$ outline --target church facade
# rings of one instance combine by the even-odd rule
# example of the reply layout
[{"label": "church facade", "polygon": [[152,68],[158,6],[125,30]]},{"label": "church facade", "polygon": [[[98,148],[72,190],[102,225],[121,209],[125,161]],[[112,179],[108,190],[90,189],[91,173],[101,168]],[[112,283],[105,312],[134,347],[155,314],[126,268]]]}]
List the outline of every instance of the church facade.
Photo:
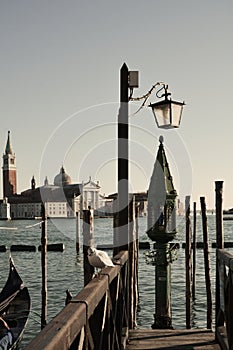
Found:
[{"label": "church facade", "polygon": [[10,132],[8,131],[5,153],[3,155],[3,200],[0,201],[0,219],[27,219],[36,218],[41,216],[41,206],[43,202],[48,217],[59,218],[70,218],[75,217],[77,212],[87,209],[89,206],[97,212],[100,210],[104,211],[105,206],[107,202],[109,208],[109,200],[100,194],[101,187],[98,182],[93,182],[90,176],[89,181],[80,183],[72,183],[70,176],[66,173],[63,165],[58,173],[54,178],[53,184],[50,184],[46,176],[43,186],[36,187],[36,181],[33,175],[31,182],[31,187],[17,195],[17,180],[16,157],[11,144]]}]

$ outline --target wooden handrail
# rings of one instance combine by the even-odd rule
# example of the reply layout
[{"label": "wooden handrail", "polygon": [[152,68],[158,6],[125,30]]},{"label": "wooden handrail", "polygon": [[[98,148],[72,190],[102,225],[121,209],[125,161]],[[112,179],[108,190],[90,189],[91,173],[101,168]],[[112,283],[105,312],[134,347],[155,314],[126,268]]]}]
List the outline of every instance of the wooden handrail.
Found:
[{"label": "wooden handrail", "polygon": [[[233,254],[223,249],[217,249],[217,255],[216,253],[217,263],[217,269],[219,285],[216,285],[216,290],[219,290],[219,304],[216,308],[216,315],[221,317],[216,317],[216,332],[217,338],[223,350],[233,350],[233,321],[232,317],[233,311]],[[222,317],[224,318],[223,323],[222,321]]]},{"label": "wooden handrail", "polygon": [[[128,286],[126,277],[128,269],[127,265],[128,259],[128,251],[121,251],[114,259],[118,263],[113,267],[103,268],[99,276],[91,280],[54,319],[50,321],[42,331],[27,345],[26,350],[56,350],[64,350],[78,348],[88,348],[99,348],[99,341],[111,342],[111,349],[121,349],[121,340],[119,334],[121,338],[121,330],[127,323],[127,316],[124,311],[127,309],[124,304],[128,301],[125,296]],[[122,318],[120,323],[121,329],[117,329],[117,318],[120,314]],[[100,332],[104,333],[105,337],[101,337]],[[100,321],[97,317],[102,318]],[[98,333],[97,337],[94,335]]]}]

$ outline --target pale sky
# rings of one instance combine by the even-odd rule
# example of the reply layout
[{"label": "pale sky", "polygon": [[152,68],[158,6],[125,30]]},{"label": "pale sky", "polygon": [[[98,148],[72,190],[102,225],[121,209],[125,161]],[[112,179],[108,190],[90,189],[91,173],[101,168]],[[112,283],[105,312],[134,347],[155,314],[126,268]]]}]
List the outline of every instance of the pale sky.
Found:
[{"label": "pale sky", "polygon": [[[161,134],[166,138],[164,144],[176,188],[181,197],[191,194],[191,199],[199,204],[200,196],[205,196],[208,209],[214,207],[215,197],[214,180],[224,180],[224,208],[233,208],[233,188],[232,137],[233,123],[232,110],[233,14],[233,0],[170,0],[165,1],[149,0],[142,1],[122,0],[115,1],[43,0],[0,1],[0,94],[1,98],[0,109],[1,122],[0,139],[0,149],[4,152],[8,130],[11,130],[11,138],[16,157],[17,167],[18,193],[30,187],[31,176],[35,175],[37,186],[42,185],[46,174],[51,184],[62,164],[74,183],[88,180],[90,175],[94,181],[100,181],[103,193],[108,194],[116,191],[116,134],[116,125],[119,96],[119,69],[125,61],[130,70],[138,70],[140,87],[135,90],[134,96],[140,96],[146,93],[156,81],[163,81],[169,84],[173,99],[186,102],[179,130],[159,130],[155,123],[150,108],[145,108],[130,120],[130,130],[131,188],[134,192],[147,190],[158,147],[158,139]],[[135,111],[139,105],[130,101],[130,112]],[[2,172],[0,178],[2,198]]]}]

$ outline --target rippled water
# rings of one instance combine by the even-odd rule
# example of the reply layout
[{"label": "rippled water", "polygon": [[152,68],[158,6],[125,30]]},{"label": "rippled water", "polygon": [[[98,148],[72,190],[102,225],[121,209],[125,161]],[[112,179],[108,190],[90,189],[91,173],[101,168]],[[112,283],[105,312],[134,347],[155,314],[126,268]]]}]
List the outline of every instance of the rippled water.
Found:
[{"label": "rippled water", "polygon": [[[59,219],[52,222],[48,221],[48,243],[65,243],[65,252],[48,252],[47,257],[48,279],[48,321],[52,319],[64,306],[66,294],[64,290],[68,289],[74,294],[78,293],[83,287],[83,277],[82,254],[77,261],[75,240],[76,230],[76,219]],[[41,292],[41,256],[37,249],[37,252],[12,252],[13,259],[18,270],[26,285],[28,286],[32,301],[32,309],[23,340],[21,344],[21,350],[40,330]],[[154,288],[155,282],[154,275],[155,267],[146,263],[144,251],[140,249],[139,266],[139,279],[140,309],[138,313],[138,326],[150,328],[154,320]],[[172,325],[176,328],[185,328],[185,251],[181,247],[177,252],[178,259],[172,263]],[[37,247],[40,245],[41,229],[39,225],[33,226],[37,221],[27,221],[23,221],[0,222],[0,245],[5,244],[9,247],[13,244],[31,244]],[[206,300],[204,274],[204,261],[202,249],[197,249],[196,286],[196,299],[194,307],[193,323],[195,327],[206,327]],[[112,243],[112,219],[100,219],[95,219],[95,244]],[[4,285],[8,275],[9,265],[9,250],[5,253],[0,253],[0,289]],[[178,217],[178,231],[176,239],[180,243],[185,242],[185,218]],[[208,215],[208,222],[209,242],[215,241],[215,215]],[[210,254],[213,302],[214,304],[215,254],[215,249],[210,248]],[[233,241],[233,221],[224,221],[225,241]],[[146,234],[146,218],[139,218],[139,236],[141,241],[148,241]],[[202,241],[201,215],[197,215],[197,241]]]}]

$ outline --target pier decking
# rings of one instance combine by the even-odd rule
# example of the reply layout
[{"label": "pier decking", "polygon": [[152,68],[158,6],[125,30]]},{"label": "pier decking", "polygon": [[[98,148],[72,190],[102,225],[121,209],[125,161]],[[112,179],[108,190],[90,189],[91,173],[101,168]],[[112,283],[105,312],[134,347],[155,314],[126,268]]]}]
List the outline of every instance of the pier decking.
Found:
[{"label": "pier decking", "polygon": [[162,330],[142,329],[129,330],[129,336],[127,344],[125,349],[128,350],[134,349],[135,350],[147,350],[154,349],[169,350],[173,349],[186,350],[221,350],[220,346],[216,343],[214,335],[211,330],[201,329],[196,329],[172,330],[166,329]]}]

